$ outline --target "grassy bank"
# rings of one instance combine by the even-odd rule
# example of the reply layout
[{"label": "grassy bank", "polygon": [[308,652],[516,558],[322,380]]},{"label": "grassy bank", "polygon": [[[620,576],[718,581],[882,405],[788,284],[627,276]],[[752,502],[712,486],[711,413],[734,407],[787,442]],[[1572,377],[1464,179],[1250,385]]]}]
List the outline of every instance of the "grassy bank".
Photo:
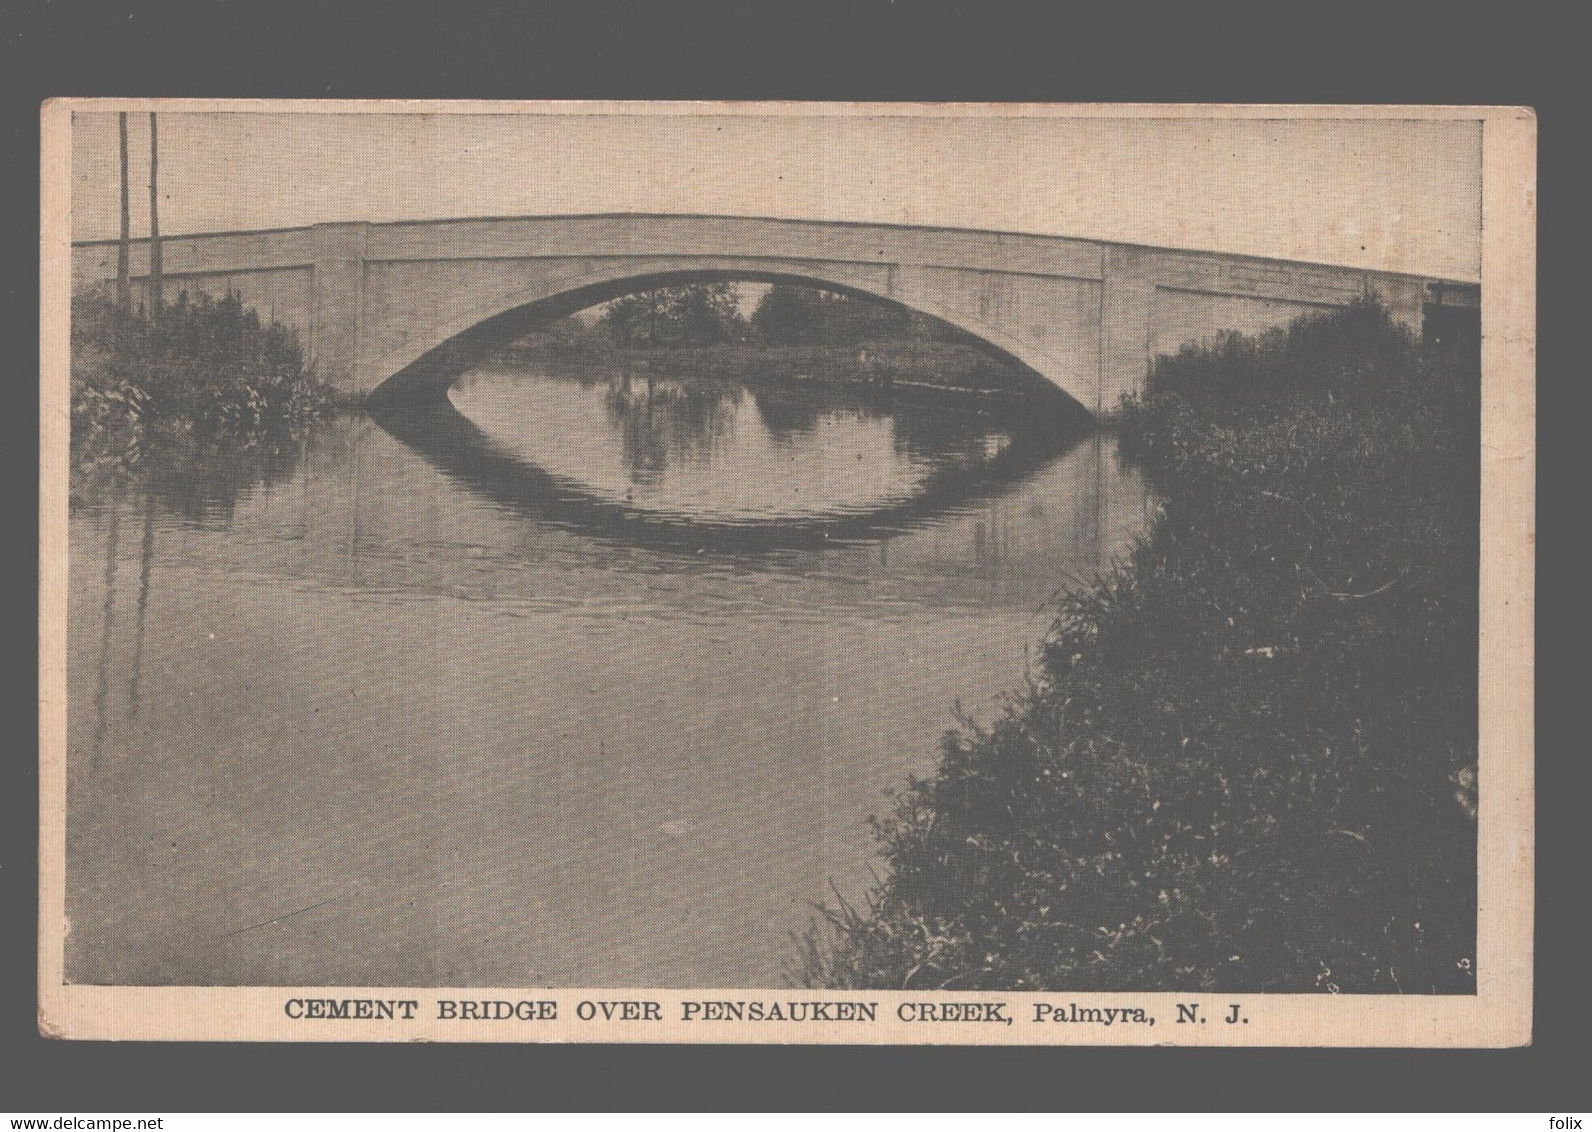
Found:
[{"label": "grassy bank", "polygon": [[1042,388],[1034,380],[967,343],[916,339],[863,341],[854,345],[729,343],[712,345],[623,348],[590,341],[567,343],[552,342],[507,348],[497,355],[502,360],[571,368],[598,366],[742,382],[768,382],[942,389],[988,396],[1012,396]]},{"label": "grassy bank", "polygon": [[1101,990],[1134,989],[1361,992],[1465,992],[1474,990],[1478,374],[1472,361],[1426,353],[1370,302],[1256,339],[1231,337],[1158,363],[1144,399],[1123,408],[1122,448],[1150,469],[1165,499],[1164,514],[1126,563],[1062,605],[1033,685],[998,721],[946,735],[937,773],[906,788],[875,832],[889,872],[861,909],[839,904],[801,942],[792,978],[812,986]]}]

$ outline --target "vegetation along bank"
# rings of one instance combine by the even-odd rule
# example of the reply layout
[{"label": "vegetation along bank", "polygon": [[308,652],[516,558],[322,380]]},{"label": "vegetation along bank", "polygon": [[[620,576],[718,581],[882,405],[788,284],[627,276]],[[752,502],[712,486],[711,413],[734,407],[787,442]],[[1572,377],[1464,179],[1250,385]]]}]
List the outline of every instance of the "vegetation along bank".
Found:
[{"label": "vegetation along bank", "polygon": [[71,344],[71,418],[74,485],[101,474],[122,474],[144,461],[152,447],[168,450],[197,444],[268,445],[292,440],[309,420],[335,407],[333,391],[311,375],[294,332],[275,322],[265,323],[237,297],[187,299],[162,305],[157,318],[118,304],[100,291],[86,291],[73,298]]},{"label": "vegetation along bank", "polygon": [[1158,361],[1143,398],[1122,406],[1122,450],[1149,468],[1165,501],[1163,515],[1127,561],[1063,602],[1032,683],[997,720],[946,735],[937,771],[900,792],[893,814],[874,823],[888,872],[861,908],[837,902],[801,941],[791,974],[798,984],[839,987],[1464,993],[1475,989],[1477,555],[1479,370],[1475,359],[1417,343],[1372,300],[1254,338],[1231,335]]}]

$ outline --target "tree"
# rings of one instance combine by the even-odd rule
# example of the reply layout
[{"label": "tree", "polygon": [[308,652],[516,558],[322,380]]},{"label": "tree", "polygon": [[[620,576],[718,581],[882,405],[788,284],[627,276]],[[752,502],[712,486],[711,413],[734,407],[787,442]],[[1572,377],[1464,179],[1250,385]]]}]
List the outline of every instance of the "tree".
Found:
[{"label": "tree", "polygon": [[772,345],[790,345],[808,339],[816,323],[813,298],[817,293],[812,289],[776,284],[764,294],[750,318],[750,327],[753,334],[759,341]]},{"label": "tree", "polygon": [[598,322],[598,326],[617,346],[655,345],[660,302],[656,290],[624,296],[608,304]]},{"label": "tree", "polygon": [[608,304],[598,324],[614,343],[624,346],[708,345],[734,341],[742,336],[746,325],[739,312],[739,300],[734,284],[726,282],[703,282],[649,290],[622,297]]},{"label": "tree", "polygon": [[933,322],[893,305],[810,286],[776,285],[764,295],[751,319],[751,329],[760,340],[771,345],[818,344],[850,346],[873,340],[906,337],[938,337]]},{"label": "tree", "polygon": [[738,297],[734,284],[727,282],[702,282],[671,289],[667,294],[666,307],[670,329],[679,344],[719,344],[740,337],[745,325],[740,314]]}]

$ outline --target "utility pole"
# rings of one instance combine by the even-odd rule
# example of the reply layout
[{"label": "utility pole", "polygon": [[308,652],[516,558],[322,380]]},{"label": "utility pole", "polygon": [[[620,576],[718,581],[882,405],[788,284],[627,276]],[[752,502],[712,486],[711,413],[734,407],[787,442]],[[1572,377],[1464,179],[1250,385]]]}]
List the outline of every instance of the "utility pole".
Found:
[{"label": "utility pole", "polygon": [[162,263],[158,216],[158,143],[156,114],[150,111],[149,118],[150,129],[149,184],[150,232],[149,251],[149,309],[151,321],[159,322],[163,292]]},{"label": "utility pole", "polygon": [[117,303],[123,312],[131,312],[131,293],[129,259],[130,238],[129,174],[127,116],[126,111],[119,113],[120,151],[120,240],[118,250]]}]

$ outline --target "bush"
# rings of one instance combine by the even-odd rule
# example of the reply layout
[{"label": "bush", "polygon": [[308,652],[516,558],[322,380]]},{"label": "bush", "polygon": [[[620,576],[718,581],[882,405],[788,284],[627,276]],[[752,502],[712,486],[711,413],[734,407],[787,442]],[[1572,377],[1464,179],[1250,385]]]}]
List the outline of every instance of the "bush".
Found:
[{"label": "bush", "polygon": [[988,989],[1471,992],[1474,984],[1478,374],[1459,359],[1428,354],[1370,301],[1256,339],[1231,335],[1159,363],[1143,400],[1124,406],[1123,449],[1149,465],[1165,497],[1163,515],[1127,563],[1064,602],[1046,645],[1038,682],[989,728],[968,725],[946,737],[937,774],[911,784],[876,832],[890,872],[861,909],[839,905],[802,942],[793,977],[806,985]]},{"label": "bush", "polygon": [[74,296],[72,316],[72,412],[74,448],[93,448],[126,432],[155,422],[207,431],[242,433],[291,427],[330,405],[331,391],[308,374],[296,335],[276,321],[267,325],[234,294],[218,300],[204,294],[191,303],[185,293],[154,322],[120,308],[99,290]]}]

